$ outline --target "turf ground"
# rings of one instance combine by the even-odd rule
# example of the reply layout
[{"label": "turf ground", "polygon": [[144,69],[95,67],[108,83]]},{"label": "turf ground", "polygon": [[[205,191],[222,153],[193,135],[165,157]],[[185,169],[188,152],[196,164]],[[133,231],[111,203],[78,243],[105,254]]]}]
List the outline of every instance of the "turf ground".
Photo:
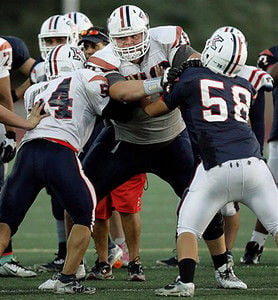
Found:
[{"label": "turf ground", "polygon": [[[29,279],[11,278],[0,278],[0,299],[82,299],[164,299],[154,295],[154,289],[169,283],[177,276],[177,268],[168,268],[156,266],[155,260],[171,256],[174,247],[175,215],[175,210],[177,202],[176,197],[169,186],[157,177],[149,174],[148,179],[148,188],[143,197],[141,250],[141,258],[146,276],[146,282],[127,282],[127,269],[118,269],[114,270],[115,279],[107,281],[89,281],[84,284],[98,288],[95,295],[57,295],[50,293],[42,293],[36,288],[53,274],[41,273],[37,277]],[[261,263],[255,266],[240,265],[239,258],[243,254],[245,244],[249,240],[255,221],[255,216],[245,207],[241,205],[241,225],[233,252],[235,263],[235,272],[248,286],[248,290],[225,290],[216,288],[212,263],[205,244],[201,240],[199,246],[200,265],[196,268],[195,278],[196,290],[195,299],[223,299],[227,300],[238,299],[278,299],[278,251],[272,238],[268,238]],[[24,266],[31,266],[35,264],[44,263],[53,259],[57,242],[55,231],[55,224],[51,214],[49,197],[42,191],[13,240],[14,251],[18,259]],[[96,258],[93,241],[86,255],[88,267],[92,265]]]}]

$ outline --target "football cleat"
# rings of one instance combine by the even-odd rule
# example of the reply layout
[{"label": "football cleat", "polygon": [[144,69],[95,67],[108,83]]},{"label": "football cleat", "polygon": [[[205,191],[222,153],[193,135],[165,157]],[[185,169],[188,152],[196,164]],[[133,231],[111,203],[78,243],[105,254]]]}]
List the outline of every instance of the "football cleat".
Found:
[{"label": "football cleat", "polygon": [[174,283],[166,285],[165,287],[158,289],[155,290],[155,294],[159,296],[167,296],[186,297],[193,297],[194,295],[195,286],[194,283],[184,283],[177,279]]},{"label": "football cleat", "polygon": [[264,247],[259,247],[259,245],[257,242],[253,241],[249,241],[246,245],[244,255],[240,258],[240,262],[244,264],[259,264]]},{"label": "football cleat", "polygon": [[238,278],[234,273],[231,263],[227,263],[218,268],[215,272],[215,276],[217,283],[218,287],[228,289],[247,289],[247,285]]},{"label": "football cleat", "polygon": [[20,265],[19,262],[14,259],[10,260],[12,261],[7,262],[0,266],[0,276],[7,277],[20,277],[25,278],[38,276],[37,275],[35,272]]},{"label": "football cleat", "polygon": [[111,265],[105,262],[103,262],[99,263],[98,260],[97,260],[94,267],[93,266],[90,272],[87,276],[86,279],[89,280],[101,280],[114,279],[113,275],[112,274],[112,269]]},{"label": "football cleat", "polygon": [[65,279],[62,274],[57,274],[57,279],[54,285],[54,292],[58,294],[94,294],[96,291],[96,289],[92,287],[86,287],[82,285],[74,278],[69,279],[65,281]]},{"label": "football cleat", "polygon": [[58,279],[58,273],[55,273],[52,277],[52,278],[47,280],[41,284],[38,288],[39,290],[44,291],[54,291],[54,287],[56,282]]},{"label": "football cleat", "polygon": [[65,260],[65,259],[58,256],[54,259],[54,260],[48,263],[43,264],[39,265],[35,265],[34,268],[39,272],[61,272],[63,268]]},{"label": "football cleat", "polygon": [[139,260],[139,258],[138,258],[133,261],[130,261],[128,264],[128,276],[130,281],[145,281],[145,275],[143,271],[142,266]]},{"label": "football cleat", "polygon": [[164,259],[158,260],[157,259],[156,264],[159,265],[171,267],[177,267],[178,265],[178,261],[176,256],[168,258]]}]

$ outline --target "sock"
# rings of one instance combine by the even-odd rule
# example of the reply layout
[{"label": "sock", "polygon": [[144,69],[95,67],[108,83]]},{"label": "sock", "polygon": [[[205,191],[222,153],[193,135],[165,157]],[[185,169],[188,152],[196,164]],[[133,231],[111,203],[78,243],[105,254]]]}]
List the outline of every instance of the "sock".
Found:
[{"label": "sock", "polygon": [[0,265],[2,265],[8,262],[11,262],[14,256],[13,257],[13,252],[6,252],[4,253],[3,253],[1,258],[0,259]]},{"label": "sock", "polygon": [[196,261],[192,260],[194,259],[185,258],[187,259],[182,259],[182,260],[178,262],[179,272],[180,276],[180,280],[184,283],[186,283],[193,282],[195,270],[196,265]]},{"label": "sock", "polygon": [[216,270],[220,267],[228,262],[227,259],[227,254],[226,252],[224,253],[219,255],[211,256],[212,258],[215,269]]},{"label": "sock", "polygon": [[123,244],[125,242],[125,238],[124,237],[122,238],[115,238],[114,242],[119,245]]},{"label": "sock", "polygon": [[64,259],[65,259],[67,250],[66,242],[59,242],[58,247],[58,257]]},{"label": "sock", "polygon": [[254,241],[258,243],[261,249],[262,245],[263,247],[265,243],[268,236],[268,234],[264,234],[260,232],[254,230],[252,233],[251,240],[252,241]]},{"label": "sock", "polygon": [[11,262],[14,257],[13,249],[12,248],[12,244],[11,239],[7,247],[4,251],[4,253],[3,253],[1,258],[0,259],[0,264],[2,265],[6,263],[7,262]]},{"label": "sock", "polygon": [[62,273],[60,273],[59,280],[64,283],[68,283],[73,281],[76,280],[76,275],[74,274],[67,275]]}]

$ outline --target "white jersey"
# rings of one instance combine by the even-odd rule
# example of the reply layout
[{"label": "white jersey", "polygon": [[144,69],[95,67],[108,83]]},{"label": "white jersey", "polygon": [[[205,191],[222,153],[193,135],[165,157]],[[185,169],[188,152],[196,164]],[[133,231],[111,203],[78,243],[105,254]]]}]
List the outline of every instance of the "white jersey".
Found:
[{"label": "white jersey", "polygon": [[[154,70],[155,65],[159,65],[165,68],[172,64],[174,56],[181,45],[189,45],[189,41],[188,37],[181,27],[177,26],[162,26],[150,29],[150,47],[148,51],[144,56],[141,64],[135,64],[131,62],[121,60],[114,55],[112,45],[108,45],[102,50],[98,51],[89,58],[89,63],[93,66],[108,70],[118,70],[123,76],[134,75],[141,74],[142,79],[156,77]],[[138,107],[134,113],[134,116],[131,121],[124,123],[117,121],[112,121],[115,128],[115,136],[117,140],[121,140],[137,144],[148,144],[164,142],[173,139],[185,128],[185,124],[183,120],[179,109],[176,109],[167,114],[154,118],[147,116],[142,109]]]},{"label": "white jersey", "polygon": [[9,70],[11,69],[12,63],[12,48],[9,42],[6,40],[2,38],[0,38],[0,78],[6,77],[9,76]]},{"label": "white jersey", "polygon": [[44,101],[45,105],[45,111],[50,113],[50,116],[43,119],[36,128],[26,133],[22,139],[22,143],[33,139],[42,138],[56,139],[67,142],[79,152],[85,144],[89,137],[93,129],[97,115],[101,115],[103,110],[109,102],[108,91],[108,84],[106,79],[101,73],[97,73],[91,70],[85,69],[79,69],[74,72],[66,74],[56,79],[47,82],[43,82],[33,85],[25,93],[24,100],[26,112],[30,112],[33,104],[39,101]]}]

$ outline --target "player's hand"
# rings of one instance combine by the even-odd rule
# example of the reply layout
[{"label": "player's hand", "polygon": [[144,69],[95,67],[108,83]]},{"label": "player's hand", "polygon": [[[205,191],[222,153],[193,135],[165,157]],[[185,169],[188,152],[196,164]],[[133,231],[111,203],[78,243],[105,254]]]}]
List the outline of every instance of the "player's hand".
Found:
[{"label": "player's hand", "polygon": [[37,102],[33,107],[30,114],[27,119],[30,125],[30,128],[25,128],[28,130],[30,130],[36,127],[42,119],[49,116],[50,114],[45,112],[44,109],[45,104],[43,103]]},{"label": "player's hand", "polygon": [[7,163],[9,162],[15,157],[16,153],[16,136],[15,132],[11,131],[7,131],[6,135],[5,133],[5,138],[3,142],[1,143],[0,148],[0,155],[3,163]]},{"label": "player's hand", "polygon": [[182,72],[186,69],[192,67],[202,67],[202,64],[200,58],[193,58],[189,59],[182,63],[181,68],[180,66],[180,71]]},{"label": "player's hand", "polygon": [[169,93],[171,90],[174,84],[178,77],[179,77],[180,73],[179,69],[174,67],[169,67],[167,68],[166,68],[163,75],[161,79],[160,85],[162,86],[163,90]]}]

